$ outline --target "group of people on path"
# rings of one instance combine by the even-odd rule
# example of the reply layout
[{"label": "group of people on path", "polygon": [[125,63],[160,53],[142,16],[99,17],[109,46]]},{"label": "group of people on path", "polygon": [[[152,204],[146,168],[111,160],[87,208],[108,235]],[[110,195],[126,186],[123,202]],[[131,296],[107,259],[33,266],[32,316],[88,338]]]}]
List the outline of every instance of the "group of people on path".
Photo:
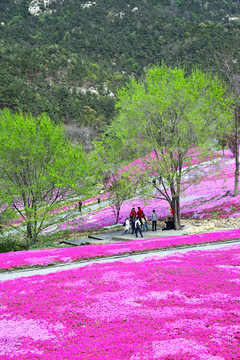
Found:
[{"label": "group of people on path", "polygon": [[142,232],[143,231],[148,231],[148,225],[147,218],[144,213],[140,206],[138,208],[137,212],[133,206],[129,216],[126,217],[124,224],[125,229],[125,234],[129,233],[128,232],[132,234],[136,233],[136,237],[138,237],[138,233],[140,233],[141,237],[143,237]]},{"label": "group of people on path", "polygon": [[[133,207],[130,213],[126,218],[123,225],[124,225],[124,234],[130,233],[133,234],[135,233],[136,237],[138,237],[138,232],[142,238],[143,237],[142,232],[147,231],[149,231],[148,224],[148,220],[141,207],[138,207],[138,209],[136,212],[135,207]],[[165,225],[162,229],[164,232],[164,230],[168,230],[175,229],[173,217],[172,216],[168,216],[166,222],[165,220]],[[157,223],[158,217],[155,210],[154,208],[151,215],[152,231],[157,231]]]},{"label": "group of people on path", "polygon": [[132,231],[132,235],[133,234],[135,230],[136,237],[138,237],[138,231],[143,238],[142,231],[148,231],[148,221],[146,216],[141,208],[142,207],[138,207],[138,211],[136,213],[135,208],[132,208],[130,215],[130,219]]}]

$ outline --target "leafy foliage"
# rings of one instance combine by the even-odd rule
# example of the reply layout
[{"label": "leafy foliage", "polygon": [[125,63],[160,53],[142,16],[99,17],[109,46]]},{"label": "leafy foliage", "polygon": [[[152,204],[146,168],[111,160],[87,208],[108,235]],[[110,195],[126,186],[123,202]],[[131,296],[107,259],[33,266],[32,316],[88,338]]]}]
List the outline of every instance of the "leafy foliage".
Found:
[{"label": "leafy foliage", "polygon": [[[35,242],[38,235],[44,227],[51,225],[51,221],[48,217],[56,206],[65,201],[66,195],[73,193],[79,193],[84,194],[91,178],[90,165],[86,157],[80,148],[71,144],[66,138],[63,127],[55,125],[46,115],[42,115],[37,118],[20,114],[13,114],[8,110],[3,110],[0,114],[0,152],[1,156],[0,165],[0,173],[1,183],[0,192],[3,203],[8,204],[5,211],[17,213],[23,219],[26,230],[19,226],[17,229],[25,234],[31,243]],[[88,178],[88,184],[86,184],[86,178]]]},{"label": "leafy foliage", "polygon": [[[239,57],[239,23],[240,7],[239,2],[233,2],[217,0],[211,1],[183,1],[149,0],[141,2],[118,0],[98,0],[88,7],[85,0],[52,1],[46,8],[43,3],[37,17],[29,13],[30,0],[21,0],[13,2],[2,0],[0,6],[0,57],[1,61],[0,80],[0,108],[8,107],[15,111],[31,112],[35,116],[45,111],[54,121],[74,122],[79,125],[93,126],[98,131],[114,117],[115,98],[109,94],[128,82],[130,76],[138,77],[142,75],[144,67],[164,62],[168,65],[181,64],[188,71],[197,66],[203,68],[208,67],[208,56],[226,44],[232,43]],[[84,110],[88,106],[91,116],[86,116]]]},{"label": "leafy foliage", "polygon": [[[124,172],[120,172],[116,171],[117,172],[110,173],[106,183],[105,184],[105,189],[108,193],[109,194],[108,199],[114,215],[116,220],[116,224],[117,224],[119,220],[120,212],[123,202],[128,199],[134,196],[136,192],[137,186],[136,181],[135,183],[131,181],[131,179],[128,174]],[[105,176],[105,180],[106,182],[106,178]]]},{"label": "leafy foliage", "polygon": [[[119,112],[119,118],[112,123],[112,131],[116,133],[116,139],[125,147],[134,149],[136,159],[142,157],[142,161],[132,170],[132,175],[138,179],[142,178],[145,183],[151,183],[152,179],[157,178],[159,183],[153,182],[155,189],[160,197],[168,201],[171,208],[175,210],[175,227],[180,228],[180,195],[188,185],[199,181],[200,174],[196,171],[199,163],[206,161],[209,155],[209,141],[218,135],[221,136],[225,131],[230,130],[229,125],[233,117],[232,104],[232,99],[226,97],[226,91],[217,78],[212,78],[196,69],[189,76],[180,68],[169,68],[164,64],[160,67],[153,67],[148,70],[143,81],[132,80],[128,87],[121,89],[118,95],[119,101],[117,105]],[[192,162],[197,155],[198,161]]]},{"label": "leafy foliage", "polygon": [[22,239],[18,237],[10,235],[6,235],[4,236],[0,235],[0,253],[6,253],[10,252],[15,251],[27,250],[29,245],[28,241],[26,239]]}]

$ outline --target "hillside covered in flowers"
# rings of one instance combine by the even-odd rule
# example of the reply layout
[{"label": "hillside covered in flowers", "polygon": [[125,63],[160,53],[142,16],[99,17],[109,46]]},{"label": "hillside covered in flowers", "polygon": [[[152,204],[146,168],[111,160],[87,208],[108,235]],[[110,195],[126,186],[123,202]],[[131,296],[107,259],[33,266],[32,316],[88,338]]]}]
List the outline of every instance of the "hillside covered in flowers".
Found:
[{"label": "hillside covered in flowers", "polygon": [[[185,219],[194,219],[240,217],[240,196],[233,197],[234,191],[234,180],[235,162],[230,151],[225,151],[225,155],[220,154],[219,165],[215,173],[209,173],[209,176],[201,180],[199,184],[190,186],[183,194],[181,201],[181,216]],[[98,229],[105,226],[109,226],[115,224],[115,218],[110,206],[108,206],[96,211],[87,213],[83,218],[79,216],[72,220],[61,224],[60,229],[66,229],[70,231],[78,231]],[[164,220],[169,213],[169,206],[167,202],[154,197],[146,199],[135,197],[124,202],[120,214],[120,222],[124,222],[125,217],[129,214],[132,207],[141,206],[146,214],[149,218],[154,208],[155,209],[159,219]],[[207,163],[202,166],[212,166]]]}]

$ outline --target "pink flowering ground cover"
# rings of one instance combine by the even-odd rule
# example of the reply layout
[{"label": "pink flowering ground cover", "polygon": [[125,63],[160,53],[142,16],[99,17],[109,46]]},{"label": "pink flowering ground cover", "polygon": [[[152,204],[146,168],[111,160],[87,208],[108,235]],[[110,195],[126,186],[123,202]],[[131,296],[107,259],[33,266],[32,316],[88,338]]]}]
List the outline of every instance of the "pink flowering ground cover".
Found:
[{"label": "pink flowering ground cover", "polygon": [[240,296],[240,244],[217,250],[205,251],[192,251],[185,254],[176,254],[162,258],[149,258],[139,263],[128,260],[82,267],[78,269],[59,272],[45,276],[37,276],[13,280],[0,283],[0,360],[47,360],[52,359],[127,360],[240,360],[240,312],[239,308]]},{"label": "pink flowering ground cover", "polygon": [[[190,186],[184,193],[181,199],[181,216],[184,218],[198,218],[200,219],[212,217],[240,217],[240,196],[233,197],[235,164],[230,151],[226,151],[223,157],[221,152],[216,152],[216,158],[220,160],[220,165],[216,173],[206,177],[199,184]],[[75,231],[95,230],[107,226],[115,224],[115,219],[110,206],[99,210],[90,212],[82,216],[78,216],[74,219],[63,222],[58,228],[58,230]],[[123,223],[126,216],[129,215],[131,208],[141,206],[144,210],[145,214],[150,217],[154,207],[159,218],[163,221],[169,213],[169,206],[167,202],[156,198],[150,199],[135,198],[130,200],[125,201],[121,209],[119,222]],[[53,216],[59,213],[70,211],[77,207],[77,202],[62,206],[52,211]],[[97,196],[83,201],[83,205],[88,206],[97,202]],[[128,166],[141,166],[143,160],[138,159]],[[16,218],[13,223],[17,225],[22,223],[22,218]],[[198,159],[193,152],[192,164],[198,163]],[[101,194],[101,200],[108,200],[108,194]],[[202,166],[211,169],[211,164],[207,162]]]},{"label": "pink flowering ground cover", "polygon": [[[235,164],[230,152],[226,150],[225,156],[219,159],[220,165],[216,172],[202,180],[199,184],[190,186],[184,193],[181,199],[181,216],[184,218],[198,218],[200,219],[212,217],[240,217],[240,195],[233,197]],[[110,206],[98,210],[90,212],[82,216],[78,216],[74,219],[63,222],[58,228],[58,230],[71,231],[78,231],[95,230],[107,226],[114,225],[116,220],[113,214]],[[167,202],[157,198],[149,199],[135,198],[124,202],[121,209],[119,222],[123,223],[126,216],[129,215],[131,208],[141,206],[144,210],[145,214],[150,218],[153,208],[155,209],[159,219],[164,220],[169,213],[169,206]],[[52,214],[57,214],[60,212],[67,212],[74,209],[78,203],[73,203],[54,210]],[[84,205],[90,205],[97,202],[97,197],[82,201]],[[107,200],[109,194],[101,194],[101,200]],[[22,222],[21,218],[15,220],[15,225]],[[202,166],[211,168],[211,164],[206,163]],[[141,163],[141,158],[132,164]],[[216,157],[222,155],[216,151]],[[197,162],[197,158],[193,159],[193,163]]]},{"label": "pink flowering ground cover", "polygon": [[[73,210],[78,209],[78,202],[79,204],[78,200],[77,202],[66,204],[49,211],[49,214],[53,214],[51,215],[62,213],[66,213]],[[85,206],[90,206],[95,204],[98,202],[98,198],[100,198],[100,201],[103,201],[107,199],[109,195],[108,193],[104,194],[101,194],[101,195],[86,199],[82,201],[82,205]],[[20,216],[19,216],[12,221],[11,224],[15,226],[20,225],[24,222],[24,219]],[[2,206],[1,210],[5,210],[6,206],[4,206],[6,205]]]},{"label": "pink flowering ground cover", "polygon": [[9,270],[15,268],[25,267],[44,266],[52,265],[58,263],[72,262],[79,260],[84,260],[99,257],[106,257],[128,253],[141,252],[160,249],[165,249],[175,247],[208,243],[214,243],[222,241],[233,240],[240,239],[240,229],[236,229],[232,230],[229,230],[211,233],[206,233],[191,235],[174,236],[161,238],[155,238],[143,240],[136,240],[118,243],[89,245],[78,247],[58,249],[34,250],[23,251],[4,253],[0,254],[0,270]]},{"label": "pink flowering ground cover", "polygon": [[[231,159],[230,152],[226,152],[225,156],[221,163],[217,173],[207,177],[198,184],[190,186],[185,192],[181,199],[181,216],[184,218],[195,218],[200,219],[214,217],[240,217],[240,195],[233,197],[234,181],[234,174],[235,168],[234,159]],[[77,231],[92,230],[98,229],[104,226],[114,225],[115,219],[110,206],[103,209],[87,214],[84,216],[62,223],[60,227],[61,230]],[[148,199],[136,198],[124,202],[121,209],[119,222],[123,223],[126,216],[129,215],[131,208],[141,206],[149,219],[153,209],[155,209],[159,219],[164,220],[169,214],[169,206],[167,202],[158,198]]]}]

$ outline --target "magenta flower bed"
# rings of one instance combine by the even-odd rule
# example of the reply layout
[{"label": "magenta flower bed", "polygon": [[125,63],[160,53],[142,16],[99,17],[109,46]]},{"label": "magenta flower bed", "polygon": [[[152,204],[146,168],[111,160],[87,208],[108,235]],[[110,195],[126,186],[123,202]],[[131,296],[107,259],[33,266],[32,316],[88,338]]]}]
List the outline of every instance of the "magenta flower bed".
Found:
[{"label": "magenta flower bed", "polygon": [[69,262],[100,257],[107,257],[116,255],[120,255],[125,253],[140,252],[157,249],[164,249],[181,246],[207,243],[212,242],[212,243],[229,240],[240,239],[240,229],[233,230],[230,230],[212,233],[207,233],[192,235],[188,235],[140,240],[136,240],[119,243],[92,245],[88,245],[79,247],[59,249],[39,250],[20,251],[0,254],[0,269],[5,270],[15,268],[23,267],[46,266],[61,262]]},{"label": "magenta flower bed", "polygon": [[[227,152],[221,163],[218,173],[207,177],[198,184],[190,187],[185,191],[181,200],[181,216],[187,218],[198,218],[200,219],[212,217],[213,215],[217,217],[240,217],[240,195],[233,197],[234,181],[234,175],[235,167],[234,160],[230,158],[230,152]],[[110,206],[103,209],[90,213],[86,215],[64,223],[58,228],[62,230],[76,231],[93,230],[106,226],[112,225],[116,222]],[[141,206],[149,219],[153,209],[155,209],[159,219],[165,219],[169,213],[169,206],[167,202],[159,199],[145,199],[135,198],[137,199],[125,201],[121,209],[119,222],[123,224],[125,217],[130,213],[132,206],[136,207]],[[205,166],[210,166],[206,164]]]},{"label": "magenta flower bed", "polygon": [[[228,150],[224,156],[220,161],[220,167],[217,173],[207,177],[195,186],[191,186],[185,191],[181,200],[181,216],[187,218],[208,218],[212,216],[221,217],[240,217],[240,195],[233,197],[235,164]],[[73,220],[64,222],[59,226],[58,230],[78,231],[94,230],[115,224],[115,219],[110,206],[87,214],[83,216],[79,216]],[[121,209],[119,222],[123,223],[126,216],[129,215],[131,208],[141,206],[148,218],[150,217],[153,209],[155,208],[159,219],[165,219],[169,212],[169,206],[167,202],[159,199],[145,199],[135,198],[137,199],[125,201]],[[53,211],[55,213],[67,211],[76,207],[77,203],[65,206]],[[96,203],[97,197],[83,201],[84,205]],[[106,200],[109,194],[102,194],[100,199]],[[135,161],[132,165],[141,163],[141,159]],[[15,220],[15,224],[22,222],[21,218]],[[210,169],[210,165],[207,163],[203,166]],[[220,155],[216,151],[216,156]],[[196,158],[193,162],[198,162]]]},{"label": "magenta flower bed", "polygon": [[239,316],[240,286],[240,246],[230,246],[224,249],[211,251],[193,251],[186,254],[177,254],[160,259],[156,257],[138,263],[131,261],[97,264],[73,270],[64,271],[49,275],[18,279],[0,283],[1,296],[0,303],[0,360],[46,360],[53,359],[122,360],[239,360],[240,356],[239,338],[240,330]]},{"label": "magenta flower bed", "polygon": [[[71,210],[78,209],[78,202],[67,205],[64,205],[54,209],[49,212],[49,214],[57,214],[62,212],[66,212]],[[107,192],[106,194],[102,194],[98,196],[93,197],[82,201],[83,206],[90,206],[93,204],[97,203],[99,197],[101,201],[103,201],[107,199],[109,195]],[[16,225],[15,226],[23,223],[24,221],[22,217],[18,217],[12,221],[12,225]],[[7,207],[3,205],[2,210],[3,210]]]}]

